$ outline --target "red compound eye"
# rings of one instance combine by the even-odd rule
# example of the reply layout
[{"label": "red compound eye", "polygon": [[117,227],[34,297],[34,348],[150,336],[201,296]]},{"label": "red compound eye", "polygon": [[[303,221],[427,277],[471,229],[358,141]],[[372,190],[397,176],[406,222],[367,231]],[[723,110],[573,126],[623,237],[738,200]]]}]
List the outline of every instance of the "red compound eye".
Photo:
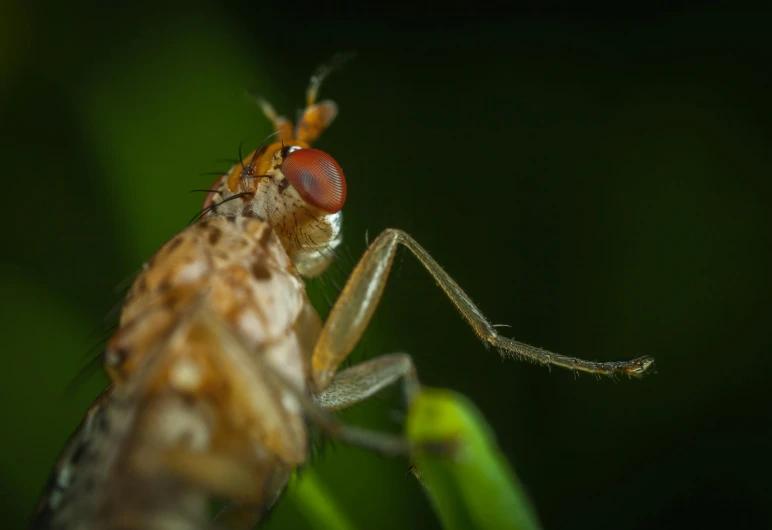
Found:
[{"label": "red compound eye", "polygon": [[342,209],[346,196],[346,183],[342,170],[336,161],[329,155],[322,151],[310,148],[294,150],[286,156],[282,164],[282,173],[289,182],[306,202],[330,213],[335,213]]}]

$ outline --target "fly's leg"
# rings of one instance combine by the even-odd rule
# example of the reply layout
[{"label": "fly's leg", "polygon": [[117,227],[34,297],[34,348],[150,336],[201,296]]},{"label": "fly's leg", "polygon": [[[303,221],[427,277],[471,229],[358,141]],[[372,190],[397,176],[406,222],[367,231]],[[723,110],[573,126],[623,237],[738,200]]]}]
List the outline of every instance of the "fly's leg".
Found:
[{"label": "fly's leg", "polygon": [[[266,509],[273,504],[273,498],[267,499],[267,491],[280,491],[266,486],[264,474],[243,465],[243,460],[231,459],[226,456],[197,454],[177,450],[174,454],[163,454],[156,466],[164,465],[176,474],[234,501],[223,509],[215,518],[216,524],[231,528],[251,528],[265,513]],[[231,329],[216,318],[204,312],[202,318],[223,348],[233,348],[244,359],[254,363],[257,370],[270,375],[270,380],[276,383],[276,387],[294,398],[306,419],[319,428],[322,433],[331,438],[387,455],[398,456],[409,456],[411,449],[409,442],[402,437],[380,433],[343,424],[304,389],[299,387],[260,356],[251,355],[248,349]],[[417,387],[412,362],[408,355],[396,354],[371,361],[343,372],[339,389],[347,389],[348,399],[344,406],[371,395],[373,391],[366,395],[361,387],[366,384],[378,390],[402,377],[406,379],[408,389]]]},{"label": "fly's leg", "polygon": [[330,314],[321,333],[313,354],[312,365],[317,391],[325,390],[333,380],[338,365],[348,356],[360,339],[368,324],[382,295],[397,248],[401,244],[412,252],[431,275],[459,311],[481,341],[498,349],[504,357],[517,357],[548,365],[560,366],[572,370],[614,376],[618,374],[641,376],[653,366],[653,358],[642,357],[629,361],[599,362],[589,361],[558,354],[501,336],[467,295],[427,252],[416,241],[403,231],[395,229],[387,229],[374,240],[355,268]]},{"label": "fly's leg", "polygon": [[[402,378],[404,381],[407,400],[411,404],[419,389],[413,361],[408,354],[387,354],[362,363],[338,373],[330,386],[316,397],[318,404],[329,410],[340,410],[370,397],[385,387],[390,385]],[[264,504],[251,504],[240,502],[230,503],[220,511],[214,521],[225,528],[234,529],[249,529],[265,516],[266,508]],[[356,436],[369,436],[373,433],[361,431]],[[338,427],[327,424],[334,432]],[[322,421],[328,422],[329,418]],[[373,448],[371,443],[368,447]]]},{"label": "fly's leg", "polygon": [[[339,440],[345,443],[358,446],[382,454],[392,456],[409,456],[411,449],[409,442],[403,438],[342,424],[337,419],[306,395],[307,400],[302,400],[301,406],[307,417],[314,424],[328,437]],[[246,529],[251,528],[264,517],[267,510],[273,503],[262,500],[260,503],[251,503],[243,500],[230,503],[221,510],[214,519],[216,523],[230,529]],[[260,498],[259,494],[255,497]]]},{"label": "fly's leg", "polygon": [[184,479],[185,483],[196,485],[209,494],[242,502],[267,504],[266,497],[272,489],[260,467],[245,465],[245,459],[229,453],[216,453],[177,447],[173,449],[163,450],[149,448],[137,452],[139,465],[144,472],[151,473],[161,469],[168,475]]},{"label": "fly's leg", "polygon": [[229,327],[214,318],[210,318],[207,322],[216,335],[219,344],[236,349],[243,355],[243,359],[248,359],[255,364],[257,369],[271,375],[271,381],[276,382],[277,386],[294,398],[307,420],[314,424],[327,436],[349,444],[372,450],[381,454],[397,456],[407,456],[410,452],[409,444],[402,438],[386,434],[375,432],[341,423],[334,415],[320,405],[304,388],[300,388],[283,374],[265,361],[261,356],[250,355],[249,351]]},{"label": "fly's leg", "polygon": [[[360,428],[355,426],[343,424],[332,414],[317,402],[314,398],[298,388],[278,372],[274,370],[274,375],[282,384],[298,401],[307,420],[314,424],[327,436],[345,443],[367,449],[381,454],[393,456],[408,456],[410,452],[410,446],[406,439],[400,437]],[[348,404],[354,403],[349,399]],[[391,381],[397,380],[394,376]],[[360,394],[362,400],[365,397]]]},{"label": "fly's leg", "polygon": [[315,396],[320,405],[329,410],[340,410],[355,404],[370,397],[382,389],[402,379],[404,383],[404,393],[408,404],[412,403],[420,390],[414,364],[410,356],[406,354],[387,354],[361,363],[336,374],[331,384],[324,390]]}]

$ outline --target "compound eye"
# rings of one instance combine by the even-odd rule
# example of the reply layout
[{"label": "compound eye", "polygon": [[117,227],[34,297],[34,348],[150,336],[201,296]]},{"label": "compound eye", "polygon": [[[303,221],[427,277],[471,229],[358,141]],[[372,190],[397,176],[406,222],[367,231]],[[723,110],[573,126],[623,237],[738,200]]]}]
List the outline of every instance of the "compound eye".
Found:
[{"label": "compound eye", "polygon": [[285,177],[305,201],[312,205],[330,213],[335,213],[342,209],[346,196],[346,184],[343,172],[338,164],[331,156],[324,152],[316,149],[307,148],[293,151],[286,155],[282,164],[282,172]]}]

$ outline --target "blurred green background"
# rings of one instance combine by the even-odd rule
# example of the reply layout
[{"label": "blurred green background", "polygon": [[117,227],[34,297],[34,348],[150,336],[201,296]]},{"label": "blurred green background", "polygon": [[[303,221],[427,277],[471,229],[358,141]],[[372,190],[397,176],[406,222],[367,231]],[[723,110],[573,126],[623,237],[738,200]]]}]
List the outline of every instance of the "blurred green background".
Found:
[{"label": "blurred green background", "polygon": [[[356,360],[394,351],[411,352],[425,384],[452,388],[469,396],[489,419],[547,528],[758,528],[772,525],[769,478],[771,216],[769,15],[686,10],[606,16],[521,9],[510,12],[469,5],[466,11],[404,12],[401,16],[297,4],[197,1],[181,6],[76,2],[41,5],[5,1],[0,16],[0,120],[5,222],[0,249],[2,381],[0,388],[0,511],[6,528],[23,527],[56,458],[105,379],[97,370],[68,389],[90,348],[106,337],[102,317],[121,299],[115,288],[194,215],[204,197],[187,192],[215,180],[201,172],[227,169],[242,140],[248,151],[271,130],[245,92],[259,92],[290,117],[301,106],[309,74],[337,51],[356,50],[358,57],[330,78],[321,93],[341,105],[338,119],[317,145],[338,159],[349,181],[344,230],[352,256],[360,256],[366,241],[388,226],[405,229],[426,247],[496,323],[513,325],[504,332],[523,341],[589,359],[619,359],[651,353],[660,372],[643,380],[614,382],[500,359],[482,346],[410,255],[404,254]],[[312,464],[359,528],[438,528],[438,522],[405,463],[337,445]],[[396,431],[401,423],[398,393],[390,392],[343,415],[347,422]],[[307,527],[291,503],[281,502],[268,525],[273,529]]]}]

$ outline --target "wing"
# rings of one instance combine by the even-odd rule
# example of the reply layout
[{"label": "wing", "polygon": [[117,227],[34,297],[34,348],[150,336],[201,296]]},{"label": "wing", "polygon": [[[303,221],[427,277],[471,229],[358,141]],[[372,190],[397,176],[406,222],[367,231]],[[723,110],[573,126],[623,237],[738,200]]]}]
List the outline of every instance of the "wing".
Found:
[{"label": "wing", "polygon": [[94,404],[64,452],[37,511],[32,528],[207,528],[209,502],[213,497],[240,501],[267,512],[285,485],[291,469],[305,458],[307,436],[303,420],[285,387],[268,363],[240,344],[238,335],[204,309],[198,317],[182,319],[126,381],[115,385]]}]

